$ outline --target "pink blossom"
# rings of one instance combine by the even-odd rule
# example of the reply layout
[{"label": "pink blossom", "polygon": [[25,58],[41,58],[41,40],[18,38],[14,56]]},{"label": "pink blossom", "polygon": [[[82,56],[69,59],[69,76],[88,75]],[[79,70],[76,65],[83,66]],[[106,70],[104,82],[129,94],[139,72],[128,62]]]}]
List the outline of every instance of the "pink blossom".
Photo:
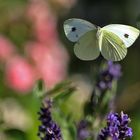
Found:
[{"label": "pink blossom", "polygon": [[[8,57],[5,70],[5,77],[7,85],[13,89],[17,91],[26,93],[31,90],[33,86],[37,79],[43,79],[45,83],[48,88],[51,88],[56,84],[61,81],[66,77],[67,73],[68,55],[66,51],[62,46],[62,45],[59,40],[57,30],[57,19],[55,15],[47,2],[43,0],[29,0],[31,1],[28,6],[27,9],[27,16],[32,23],[32,27],[35,41],[33,42],[28,43],[25,47],[28,59],[32,62],[32,66],[27,60],[27,59],[20,57],[22,56],[18,56],[12,57],[15,56],[9,53],[10,59]],[[1,57],[1,51],[0,53],[0,59]]]},{"label": "pink blossom", "polygon": [[59,82],[63,80],[64,80],[64,79],[66,75],[67,67],[66,68],[67,64],[67,60],[68,60],[66,55],[63,49],[59,47],[51,47],[51,48],[48,53],[48,55],[46,55],[42,61],[38,64],[38,67],[40,70],[42,77],[44,80],[48,88],[51,88],[52,87]]},{"label": "pink blossom", "polygon": [[46,42],[47,43],[52,42],[57,38],[57,34],[55,25],[53,24],[56,22],[52,22],[42,21],[35,24],[37,25],[34,25],[34,30],[36,39],[41,42]]},{"label": "pink blossom", "polygon": [[53,17],[55,17],[51,15],[53,14],[49,6],[46,1],[42,0],[31,0],[31,1],[28,6],[27,11],[27,18],[28,16],[29,20],[34,21],[33,23],[37,21],[37,22],[41,20],[48,19],[49,21],[49,18]]},{"label": "pink blossom", "polygon": [[27,15],[29,19],[33,24],[32,24],[35,37],[38,41],[43,42],[49,42],[55,40],[57,37],[56,22],[56,18],[53,13],[50,9],[47,3],[43,0],[39,1],[32,1],[29,6],[28,8]]},{"label": "pink blossom", "polygon": [[21,92],[25,92],[23,93],[30,91],[32,88],[35,82],[35,74],[33,68],[28,62],[25,58],[19,57],[15,56],[17,57],[15,57],[10,60],[9,61],[6,66],[5,75],[6,82],[8,86],[15,90]]},{"label": "pink blossom", "polygon": [[55,44],[55,43],[49,46],[48,46],[45,44],[37,43],[31,43],[27,45],[27,50],[28,56],[30,56],[34,63],[36,67],[38,73],[39,78],[42,78],[45,82],[47,87],[50,88],[54,86],[56,84],[64,79],[66,75],[68,60],[68,56],[65,49],[61,47],[59,43],[57,44]]},{"label": "pink blossom", "polygon": [[43,79],[45,82],[47,87],[50,88],[54,86],[57,83],[64,79],[66,75],[68,59],[68,56],[65,49],[60,46],[62,46],[60,43],[58,38],[56,24],[57,24],[56,19],[56,18],[48,5],[48,3],[43,0],[31,0],[31,2],[28,8],[28,10],[27,14],[29,18],[29,20],[31,20],[33,24],[33,30],[35,34],[36,42],[34,42],[27,44],[26,49],[29,58],[34,62],[35,68],[36,68],[38,77]]},{"label": "pink blossom", "polygon": [[15,51],[15,49],[12,43],[6,38],[2,36],[0,36],[0,61],[5,61],[13,55]]}]

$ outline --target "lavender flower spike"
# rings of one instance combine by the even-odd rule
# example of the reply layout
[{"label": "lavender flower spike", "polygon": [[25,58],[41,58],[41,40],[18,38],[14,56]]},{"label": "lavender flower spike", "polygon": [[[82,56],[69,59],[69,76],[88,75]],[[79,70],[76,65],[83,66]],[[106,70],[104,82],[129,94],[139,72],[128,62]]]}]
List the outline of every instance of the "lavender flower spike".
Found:
[{"label": "lavender flower spike", "polygon": [[108,61],[108,63],[107,68],[101,71],[100,74],[99,78],[97,82],[97,87],[102,91],[109,89],[111,89],[112,85],[112,81],[114,80],[118,80],[120,78],[121,74],[121,66],[118,64],[113,63],[112,61]]},{"label": "lavender flower spike", "polygon": [[120,114],[120,115],[117,113],[112,113],[111,111],[107,117],[107,126],[103,129],[101,131],[98,137],[98,140],[106,140],[110,138],[112,140],[125,140],[127,138],[131,138],[132,136],[132,128],[128,127],[128,123],[130,122],[130,119],[126,113],[125,115],[122,111]]},{"label": "lavender flower spike", "polygon": [[61,131],[58,125],[52,120],[51,113],[52,102],[48,99],[45,101],[45,105],[44,103],[42,109],[41,107],[39,114],[38,112],[39,116],[39,120],[41,121],[41,126],[40,124],[39,129],[38,136],[39,136],[41,140],[62,140]]},{"label": "lavender flower spike", "polygon": [[90,136],[90,131],[88,129],[88,122],[85,120],[81,120],[78,125],[77,128],[77,140],[85,140],[89,138]]}]

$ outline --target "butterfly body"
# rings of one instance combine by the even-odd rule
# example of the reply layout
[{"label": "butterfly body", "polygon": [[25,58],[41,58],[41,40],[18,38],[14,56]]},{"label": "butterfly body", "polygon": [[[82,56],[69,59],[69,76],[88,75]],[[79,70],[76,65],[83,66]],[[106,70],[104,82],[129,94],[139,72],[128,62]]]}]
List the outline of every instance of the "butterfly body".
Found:
[{"label": "butterfly body", "polygon": [[64,22],[64,30],[66,35],[69,40],[76,43],[74,46],[74,51],[76,55],[79,59],[86,60],[93,60],[97,58],[100,54],[101,53],[104,58],[108,60],[116,61],[120,61],[121,60],[126,56],[127,52],[127,48],[131,46],[135,41],[139,35],[140,31],[137,29],[131,26],[119,24],[112,24],[105,26],[101,28],[87,21],[80,19],[72,18],[74,19],[69,19]]}]

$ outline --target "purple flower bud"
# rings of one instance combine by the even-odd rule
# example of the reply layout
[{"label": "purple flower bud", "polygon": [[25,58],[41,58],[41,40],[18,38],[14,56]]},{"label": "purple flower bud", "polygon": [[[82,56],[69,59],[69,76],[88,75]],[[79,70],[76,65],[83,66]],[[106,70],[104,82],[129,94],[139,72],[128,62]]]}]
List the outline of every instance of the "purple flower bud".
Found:
[{"label": "purple flower bud", "polygon": [[39,114],[38,112],[39,116],[39,120],[41,121],[41,125],[39,127],[38,137],[39,136],[41,140],[62,140],[61,131],[59,127],[52,119],[51,112],[52,103],[48,98],[43,105],[43,107],[41,107]]},{"label": "purple flower bud", "polygon": [[132,128],[128,127],[127,128],[127,129],[125,133],[125,136],[128,137],[132,137],[133,133],[132,132]]},{"label": "purple flower bud", "polygon": [[114,80],[118,80],[120,78],[121,74],[121,66],[119,64],[115,64],[111,61],[109,61],[108,64],[107,68],[100,72],[100,74],[99,78],[97,82],[97,87],[102,91],[107,89],[111,89],[112,85],[112,81]]},{"label": "purple flower bud", "polygon": [[107,140],[107,138],[111,138],[113,140],[125,140],[127,138],[131,138],[132,136],[132,128],[128,127],[128,122],[129,124],[130,120],[127,114],[124,114],[122,111],[120,115],[117,113],[112,113],[112,112],[108,114],[107,119],[107,127],[105,127],[105,128],[101,130],[100,134],[98,136],[98,140]]},{"label": "purple flower bud", "polygon": [[121,66],[118,64],[113,64],[113,62],[111,61],[109,61],[108,64],[109,73],[112,75],[113,75],[114,78],[118,79],[121,75]]},{"label": "purple flower bud", "polygon": [[77,128],[77,139],[80,140],[85,140],[90,137],[90,131],[88,129],[88,122],[84,120],[81,120],[78,125]]}]

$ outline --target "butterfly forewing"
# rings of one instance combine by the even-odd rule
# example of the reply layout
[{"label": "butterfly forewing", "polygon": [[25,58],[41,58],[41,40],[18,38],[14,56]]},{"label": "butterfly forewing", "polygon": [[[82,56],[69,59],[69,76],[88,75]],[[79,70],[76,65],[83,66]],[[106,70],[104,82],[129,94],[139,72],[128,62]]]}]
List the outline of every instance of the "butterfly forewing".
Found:
[{"label": "butterfly forewing", "polygon": [[74,48],[75,55],[80,59],[83,60],[91,60],[95,59],[99,56],[100,52],[97,40],[97,35],[96,37],[97,31],[98,30],[94,30],[90,31],[84,34],[78,41],[75,45]]},{"label": "butterfly forewing", "polygon": [[85,34],[86,32],[96,29],[95,25],[94,25],[91,23],[87,21],[81,19],[73,18],[71,19],[69,19],[64,22],[64,31],[68,39],[73,42],[77,42],[81,36]]},{"label": "butterfly forewing", "polygon": [[119,61],[121,60],[126,56],[127,52],[127,48],[126,48],[124,43],[118,36],[111,32],[104,30],[100,32],[102,33],[101,34],[99,38],[99,44],[101,52],[101,53],[105,59],[115,61]]},{"label": "butterfly forewing", "polygon": [[135,41],[138,37],[140,32],[139,30],[131,26],[119,24],[111,24],[109,25],[108,25],[102,28],[104,30],[109,31],[115,34],[122,40],[123,40],[124,43],[127,48],[131,46]]}]

